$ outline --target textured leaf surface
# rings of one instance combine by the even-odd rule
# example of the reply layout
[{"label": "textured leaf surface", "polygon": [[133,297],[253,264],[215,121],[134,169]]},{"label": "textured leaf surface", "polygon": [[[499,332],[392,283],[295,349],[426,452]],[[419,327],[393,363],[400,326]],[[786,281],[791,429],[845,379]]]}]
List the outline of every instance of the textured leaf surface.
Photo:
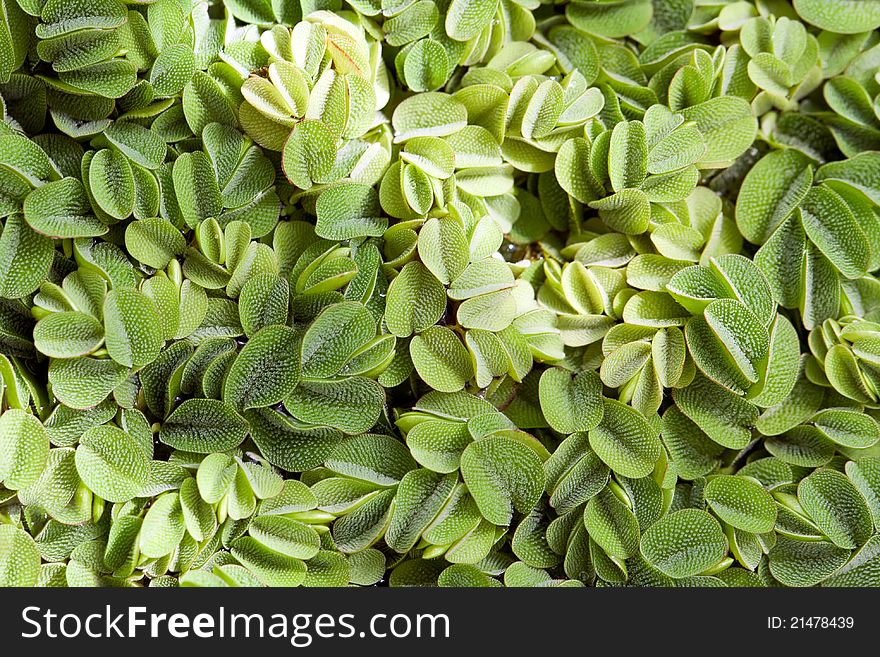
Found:
[{"label": "textured leaf surface", "polygon": [[190,399],[185,401],[170,414],[163,424],[158,437],[161,441],[178,449],[198,453],[206,453],[226,451],[239,445],[244,439],[247,429],[247,423],[226,403],[210,399]]},{"label": "textured leaf surface", "polygon": [[9,409],[0,418],[0,479],[5,487],[11,490],[23,489],[36,481],[45,467],[49,454],[49,438],[47,432],[37,418],[19,409]]},{"label": "textured leaf surface", "polygon": [[773,498],[758,484],[748,478],[720,475],[709,480],[704,490],[704,495],[709,505],[721,519],[735,527],[756,533],[766,533],[774,529],[776,517],[776,507]]},{"label": "textured leaf surface", "polygon": [[36,586],[39,578],[40,568],[40,554],[34,541],[25,531],[11,525],[0,525],[0,584],[4,587],[29,587]]},{"label": "textured leaf surface", "polygon": [[160,319],[153,302],[137,291],[123,289],[111,291],[106,298],[103,309],[106,348],[112,359],[121,365],[138,368],[154,360],[158,354],[163,342],[160,330]]},{"label": "textured leaf surface", "polygon": [[147,483],[149,475],[149,463],[150,457],[130,434],[111,425],[91,428],[83,434],[76,452],[76,467],[84,483],[97,495],[111,502],[124,502],[138,495]]},{"label": "textured leaf surface", "polygon": [[698,574],[711,567],[723,558],[727,549],[727,541],[718,522],[707,513],[697,509],[684,509],[665,516],[647,530],[641,538],[641,553],[647,561],[662,572],[672,577],[681,578]]},{"label": "textured leaf surface", "polygon": [[542,410],[547,421],[555,430],[565,434],[591,430],[600,422],[604,412],[601,396],[601,383],[593,373],[582,373],[574,377],[562,369],[552,368],[542,374],[539,391]]},{"label": "textured leaf surface", "polygon": [[624,476],[633,477],[643,477],[652,471],[661,451],[660,439],[656,431],[639,412],[615,400],[603,399],[604,412],[600,424],[588,433],[590,446],[613,471]]},{"label": "textured leaf surface", "polygon": [[338,381],[303,381],[284,401],[286,407],[294,416],[307,423],[334,427],[346,433],[354,434],[369,430],[379,418],[385,398],[383,389],[374,381],[361,377],[352,377]]},{"label": "textured leaf surface", "polygon": [[862,545],[870,535],[872,530],[872,517],[867,504],[857,489],[846,476],[834,470],[820,469],[802,480],[798,486],[798,498],[804,508],[824,533],[839,547],[851,549]]},{"label": "textured leaf surface", "polygon": [[247,343],[234,361],[225,380],[223,391],[224,400],[235,408],[243,410],[251,408],[266,407],[280,402],[296,387],[300,374],[300,340],[296,331],[288,327],[279,325],[267,327],[257,332]]},{"label": "textured leaf surface", "polygon": [[544,486],[544,476],[540,461],[533,451],[516,441],[503,437],[494,437],[473,443],[467,447],[462,455],[461,464],[462,475],[476,501],[482,515],[493,524],[506,525],[510,523],[514,509],[522,513],[530,511],[539,498]]},{"label": "textured leaf surface", "polygon": [[104,329],[100,322],[90,315],[80,312],[63,312],[52,314],[40,321],[34,329],[34,344],[41,353],[54,358],[69,358],[86,355],[96,350],[104,342]]}]

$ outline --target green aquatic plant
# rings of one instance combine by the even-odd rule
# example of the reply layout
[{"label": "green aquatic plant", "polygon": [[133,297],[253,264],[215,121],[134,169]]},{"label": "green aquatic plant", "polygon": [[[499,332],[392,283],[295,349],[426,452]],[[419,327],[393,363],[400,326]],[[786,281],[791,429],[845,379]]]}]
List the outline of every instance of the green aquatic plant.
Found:
[{"label": "green aquatic plant", "polygon": [[534,0],[163,0],[0,0],[0,586],[879,586],[880,559],[880,9],[868,0],[575,0],[553,3]]}]

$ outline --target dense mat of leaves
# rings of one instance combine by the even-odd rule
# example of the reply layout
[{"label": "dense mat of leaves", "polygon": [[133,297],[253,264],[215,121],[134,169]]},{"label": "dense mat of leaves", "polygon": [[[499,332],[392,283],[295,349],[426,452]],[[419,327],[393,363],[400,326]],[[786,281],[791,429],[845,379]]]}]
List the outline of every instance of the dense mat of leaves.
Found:
[{"label": "dense mat of leaves", "polygon": [[813,586],[880,585],[880,192],[880,3],[869,0],[344,0],[81,0],[0,0],[0,381],[0,585],[87,586],[414,586]]}]

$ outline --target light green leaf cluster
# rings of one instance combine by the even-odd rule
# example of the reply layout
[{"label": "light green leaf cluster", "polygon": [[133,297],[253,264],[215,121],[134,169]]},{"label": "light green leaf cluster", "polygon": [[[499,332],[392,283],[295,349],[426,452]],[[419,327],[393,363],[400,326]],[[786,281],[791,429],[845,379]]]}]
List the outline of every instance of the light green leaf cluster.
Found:
[{"label": "light green leaf cluster", "polygon": [[334,1],[196,0],[1,0],[0,22],[0,586],[880,586],[880,9],[868,0],[717,1],[357,0]]}]

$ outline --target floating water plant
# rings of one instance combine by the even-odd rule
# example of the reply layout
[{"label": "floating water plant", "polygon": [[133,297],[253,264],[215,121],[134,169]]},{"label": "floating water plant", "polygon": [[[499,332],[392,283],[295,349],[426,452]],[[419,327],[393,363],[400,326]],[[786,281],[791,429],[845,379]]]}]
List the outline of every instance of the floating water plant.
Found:
[{"label": "floating water plant", "polygon": [[576,0],[556,4],[534,0],[154,0],[0,0],[0,585],[7,586],[875,586],[880,585],[880,113],[880,3],[866,0]]}]

